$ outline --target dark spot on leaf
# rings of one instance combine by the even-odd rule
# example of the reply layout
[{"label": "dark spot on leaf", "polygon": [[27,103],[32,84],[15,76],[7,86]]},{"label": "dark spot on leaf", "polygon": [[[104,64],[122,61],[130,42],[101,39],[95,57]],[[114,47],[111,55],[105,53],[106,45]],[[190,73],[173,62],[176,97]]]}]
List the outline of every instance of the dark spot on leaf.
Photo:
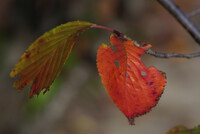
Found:
[{"label": "dark spot on leaf", "polygon": [[146,76],[147,75],[145,71],[141,71],[141,75],[144,76]]},{"label": "dark spot on leaf", "polygon": [[156,89],[156,87],[153,88]]},{"label": "dark spot on leaf", "polygon": [[161,75],[166,79],[166,73],[161,71],[160,70]]},{"label": "dark spot on leaf", "polygon": [[43,39],[39,39],[37,43],[40,44],[44,43],[46,41]]},{"label": "dark spot on leaf", "polygon": [[28,58],[30,57],[31,53],[30,51],[26,51],[25,53],[25,57]]},{"label": "dark spot on leaf", "polygon": [[147,111],[142,112],[141,115],[145,114],[151,110],[151,108],[147,109],[145,110]]},{"label": "dark spot on leaf", "polygon": [[156,97],[155,101],[159,101],[158,97],[157,99]]},{"label": "dark spot on leaf", "polygon": [[149,85],[152,85],[153,83],[154,82],[150,82]]},{"label": "dark spot on leaf", "polygon": [[114,62],[117,67],[118,69],[120,65],[119,61],[115,60]]},{"label": "dark spot on leaf", "polygon": [[117,49],[116,46],[111,45],[111,48],[115,53]]},{"label": "dark spot on leaf", "polygon": [[40,51],[38,50],[40,49],[37,49],[37,53],[38,55]]},{"label": "dark spot on leaf", "polygon": [[149,45],[146,43],[143,44],[140,44],[141,47],[145,47]]},{"label": "dark spot on leaf", "polygon": [[139,117],[141,115],[139,114],[135,114],[135,117]]},{"label": "dark spot on leaf", "polygon": [[44,94],[46,94],[47,91],[49,91],[49,86],[48,89],[47,87],[43,93]]},{"label": "dark spot on leaf", "polygon": [[157,92],[153,91],[153,95],[157,94],[155,93]]},{"label": "dark spot on leaf", "polygon": [[120,74],[121,76],[121,73]]}]

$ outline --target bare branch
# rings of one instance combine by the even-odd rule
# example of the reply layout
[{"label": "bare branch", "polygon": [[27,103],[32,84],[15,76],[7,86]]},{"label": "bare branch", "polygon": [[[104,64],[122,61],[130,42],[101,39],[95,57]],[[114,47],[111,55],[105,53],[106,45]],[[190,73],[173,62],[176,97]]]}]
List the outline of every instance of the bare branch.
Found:
[{"label": "bare branch", "polygon": [[165,9],[169,11],[176,19],[190,34],[196,42],[200,45],[200,32],[198,28],[190,21],[180,8],[171,0],[157,0],[164,8],[165,6]]},{"label": "bare branch", "polygon": [[185,58],[190,59],[191,58],[200,57],[200,52],[188,54],[184,54],[174,53],[168,54],[170,53],[163,53],[154,51],[150,49],[149,48],[146,52],[146,54],[149,54],[156,57],[163,58],[173,58],[171,57]]},{"label": "bare branch", "polygon": [[189,18],[194,16],[198,14],[200,14],[200,9],[196,9],[198,10],[193,11],[186,16],[189,17]]}]

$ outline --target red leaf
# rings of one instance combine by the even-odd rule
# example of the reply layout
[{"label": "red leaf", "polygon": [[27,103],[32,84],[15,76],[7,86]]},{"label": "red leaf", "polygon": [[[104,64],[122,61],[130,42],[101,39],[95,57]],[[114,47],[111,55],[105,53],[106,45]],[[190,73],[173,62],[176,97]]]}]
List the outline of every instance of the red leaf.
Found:
[{"label": "red leaf", "polygon": [[98,50],[97,59],[97,67],[103,83],[109,95],[113,101],[117,106],[125,115],[129,119],[130,124],[134,124],[134,118],[138,116],[142,115],[150,111],[150,109],[156,105],[164,89],[166,81],[164,74],[156,69],[155,67],[151,67],[147,68],[141,61],[140,55],[144,53],[151,45],[149,44],[143,47],[139,47],[135,46],[133,41],[125,41],[111,34],[111,45],[109,46],[102,44]]}]

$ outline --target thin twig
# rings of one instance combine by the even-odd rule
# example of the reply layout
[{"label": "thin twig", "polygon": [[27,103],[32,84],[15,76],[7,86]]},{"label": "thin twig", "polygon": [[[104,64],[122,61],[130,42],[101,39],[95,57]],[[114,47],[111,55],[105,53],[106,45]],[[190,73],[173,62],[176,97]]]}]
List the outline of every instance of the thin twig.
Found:
[{"label": "thin twig", "polygon": [[169,58],[173,57],[184,58],[190,59],[191,58],[200,57],[200,52],[188,54],[184,54],[174,53],[168,54],[170,53],[163,53],[154,51],[150,49],[149,48],[146,52],[146,53],[156,57],[163,58]]},{"label": "thin twig", "polygon": [[165,9],[169,11],[176,19],[190,34],[196,42],[200,45],[200,32],[198,28],[190,21],[180,8],[171,0],[157,0],[164,8],[165,6]]},{"label": "thin twig", "polygon": [[200,14],[200,9],[196,9],[198,10],[193,11],[186,16],[189,17],[189,18],[194,16],[198,14]]}]

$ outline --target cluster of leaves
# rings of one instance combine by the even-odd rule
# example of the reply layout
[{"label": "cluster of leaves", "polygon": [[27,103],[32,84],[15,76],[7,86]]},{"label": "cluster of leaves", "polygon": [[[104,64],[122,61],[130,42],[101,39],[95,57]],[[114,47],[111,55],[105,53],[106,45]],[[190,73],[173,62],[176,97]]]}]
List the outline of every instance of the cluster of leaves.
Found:
[{"label": "cluster of leaves", "polygon": [[10,74],[11,77],[19,76],[19,79],[14,82],[14,87],[21,91],[27,84],[32,83],[30,94],[29,96],[32,97],[36,94],[39,95],[44,88],[44,93],[46,93],[55,79],[59,74],[66,60],[69,55],[78,35],[82,32],[89,28],[99,28],[106,29],[114,33],[111,35],[110,40],[111,45],[107,46],[108,45],[103,44],[99,47],[97,55],[97,67],[103,83],[108,93],[108,94],[116,105],[124,114],[128,119],[130,124],[134,124],[134,118],[144,114],[157,104],[166,84],[165,73],[158,70],[154,67],[147,68],[141,61],[141,55],[152,46],[149,44],[137,46],[133,41],[129,39],[123,34],[114,30],[113,31],[108,28],[87,22],[74,21],[76,22],[69,22],[65,24],[59,26],[46,33],[37,39],[25,52]]}]

